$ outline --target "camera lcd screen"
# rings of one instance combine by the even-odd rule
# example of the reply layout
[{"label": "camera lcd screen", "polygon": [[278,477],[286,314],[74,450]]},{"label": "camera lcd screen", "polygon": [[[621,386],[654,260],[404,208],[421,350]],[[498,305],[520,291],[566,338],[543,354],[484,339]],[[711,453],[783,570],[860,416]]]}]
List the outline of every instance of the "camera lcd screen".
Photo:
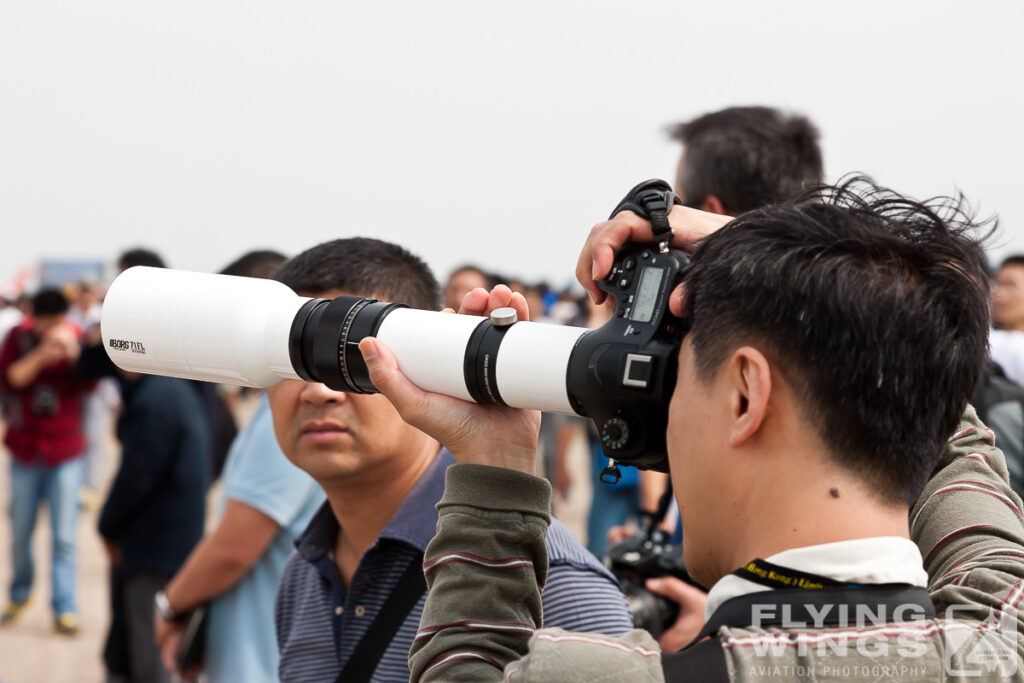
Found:
[{"label": "camera lcd screen", "polygon": [[647,267],[642,274],[633,309],[629,319],[633,321],[647,323],[652,319],[656,300],[664,276],[665,268]]}]

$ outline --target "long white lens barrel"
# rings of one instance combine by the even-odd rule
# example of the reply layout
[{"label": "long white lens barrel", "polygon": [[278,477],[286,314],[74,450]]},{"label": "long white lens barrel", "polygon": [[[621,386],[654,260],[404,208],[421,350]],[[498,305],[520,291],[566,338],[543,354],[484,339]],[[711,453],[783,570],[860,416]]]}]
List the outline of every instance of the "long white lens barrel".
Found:
[{"label": "long white lens barrel", "polygon": [[487,318],[417,310],[361,297],[343,296],[331,301],[298,297],[290,288],[276,281],[140,267],[124,271],[111,285],[104,303],[101,328],[105,347],[113,362],[124,370],[263,388],[288,378],[320,381],[337,390],[365,393],[375,392],[357,345],[366,336],[376,336],[391,349],[402,371],[420,388],[467,400],[571,414],[576,414],[568,389],[569,359],[586,329],[527,322],[499,326]]},{"label": "long white lens barrel", "polygon": [[268,387],[288,378],[298,378],[289,356],[289,337],[292,323],[298,311],[309,300],[298,296],[286,285],[270,280],[209,274],[139,266],[128,269],[118,276],[109,289],[102,308],[101,331],[105,350],[117,366],[128,371],[255,387]]},{"label": "long white lens barrel", "polygon": [[485,318],[474,316],[456,316],[406,308],[391,310],[381,323],[376,335],[395,355],[400,367],[413,383],[424,389],[468,400],[482,400],[469,389],[473,375],[479,372],[482,397],[489,402],[500,402],[512,407],[575,414],[567,392],[567,370],[572,351],[578,339],[587,329],[540,323],[520,322],[493,333],[494,344],[482,344],[475,351],[471,348],[474,333],[490,325]]}]

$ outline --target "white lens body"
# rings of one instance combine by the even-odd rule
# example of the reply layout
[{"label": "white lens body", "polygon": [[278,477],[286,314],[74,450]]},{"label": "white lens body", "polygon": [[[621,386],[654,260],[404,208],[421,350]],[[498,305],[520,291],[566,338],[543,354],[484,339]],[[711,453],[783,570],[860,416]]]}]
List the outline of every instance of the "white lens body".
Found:
[{"label": "white lens body", "polygon": [[[114,363],[123,370],[244,386],[269,387],[287,378],[298,379],[289,354],[289,341],[293,320],[307,298],[299,297],[290,288],[276,281],[134,266],[115,278],[103,303],[101,327],[104,346]],[[398,307],[387,314],[375,335],[391,350],[403,372],[422,389],[472,401],[465,379],[465,355],[471,336],[483,317],[456,315]],[[498,391],[509,406],[575,415],[567,393],[567,370],[572,349],[586,329],[523,321],[507,330],[497,353],[495,375]]]},{"label": "white lens body", "polygon": [[284,284],[270,280],[209,274],[139,266],[128,269],[118,276],[109,288],[102,307],[101,330],[105,350],[117,366],[128,371],[255,387],[268,387],[288,378],[298,379],[289,357],[289,336],[292,322],[297,312],[308,299],[300,297]]},{"label": "white lens body", "polygon": [[[524,321],[513,325],[506,333],[498,351],[495,371],[498,391],[505,403],[512,407],[570,414],[575,414],[568,397],[567,386],[567,371],[570,355],[578,339],[587,329]],[[470,337],[483,318],[477,316],[453,315],[403,308],[388,313],[376,335],[394,354],[403,372],[414,383],[421,388],[466,400],[472,400],[465,382],[465,356]]]},{"label": "white lens body", "polygon": [[577,341],[588,329],[525,321],[515,324],[507,333],[498,353],[496,375],[499,390],[504,401],[511,407],[536,409],[572,415],[576,414],[568,398],[567,383],[567,372],[572,351]]},{"label": "white lens body", "polygon": [[443,314],[419,309],[399,308],[390,312],[381,324],[376,335],[394,354],[400,368],[407,377],[420,388],[469,401],[473,400],[466,386],[464,366],[465,352],[471,334],[483,319],[477,316]]}]

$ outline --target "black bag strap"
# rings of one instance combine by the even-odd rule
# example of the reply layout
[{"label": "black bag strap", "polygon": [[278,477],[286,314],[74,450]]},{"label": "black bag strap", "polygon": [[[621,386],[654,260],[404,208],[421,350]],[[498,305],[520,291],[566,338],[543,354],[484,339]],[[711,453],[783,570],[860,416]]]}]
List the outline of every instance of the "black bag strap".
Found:
[{"label": "black bag strap", "polygon": [[[787,607],[786,618],[811,624],[816,620],[823,620],[823,626],[835,626],[842,625],[839,620],[843,615],[836,609],[822,610],[837,605],[867,605],[877,609],[881,606],[889,616],[905,605],[919,608],[919,613],[906,614],[907,618],[935,618],[935,612],[930,596],[925,588],[904,584],[878,584],[853,587],[827,588],[822,590],[782,589],[745,594],[726,601],[711,615],[694,642],[717,634],[721,627],[740,627],[754,625],[753,605]],[[782,625],[783,610],[777,609],[770,613],[759,615],[760,626]]]},{"label": "black bag strap", "polygon": [[412,609],[427,590],[422,567],[423,556],[420,552],[410,563],[398,581],[395,589],[365,633],[335,680],[335,683],[369,683],[384,652]]},{"label": "black bag strap", "polygon": [[[841,625],[836,621],[840,614],[837,609],[824,613],[821,608],[840,605],[867,605],[873,608],[884,607],[886,615],[892,615],[911,605],[918,610],[903,615],[910,620],[935,618],[934,606],[926,589],[906,584],[879,584],[858,586],[828,587],[820,590],[782,589],[745,594],[726,601],[713,613],[697,637],[680,652],[662,654],[662,666],[666,681],[693,681],[712,682],[729,680],[725,657],[718,635],[720,627],[748,627],[760,620],[760,626],[781,626],[783,610],[777,608],[768,618],[754,617],[754,606],[766,606],[785,607],[785,618],[810,623],[820,619],[825,615],[823,626]],[[817,608],[812,612],[809,607]]]},{"label": "black bag strap", "polygon": [[677,653],[663,653],[661,660],[665,681],[672,683],[681,682],[728,683],[729,679],[725,656],[721,644],[717,638],[710,638]]}]

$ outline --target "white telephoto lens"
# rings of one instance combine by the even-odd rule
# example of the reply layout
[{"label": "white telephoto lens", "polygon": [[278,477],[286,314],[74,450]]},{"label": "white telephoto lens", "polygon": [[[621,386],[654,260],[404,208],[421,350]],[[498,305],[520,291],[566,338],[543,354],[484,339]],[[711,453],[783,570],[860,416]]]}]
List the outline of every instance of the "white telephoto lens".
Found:
[{"label": "white telephoto lens", "polygon": [[[355,307],[336,311],[345,317],[324,325],[318,317],[295,322],[298,312],[310,299],[297,296],[287,285],[269,280],[142,267],[127,269],[111,284],[102,309],[101,328],[104,346],[114,363],[123,370],[244,386],[269,387],[287,378],[300,379],[292,361],[300,364],[307,376],[314,376],[334,387],[352,386],[353,369],[342,363],[347,354],[340,352],[361,340],[347,336],[360,315],[375,315]],[[483,317],[450,314],[399,307],[382,313],[375,335],[392,351],[402,371],[420,388],[466,400],[475,400],[469,384],[475,386],[480,401],[502,402],[513,407],[575,414],[568,393],[567,371],[574,348],[586,329],[527,322],[493,328]],[[292,351],[317,357],[292,358]],[[361,334],[372,333],[368,324]]]},{"label": "white telephoto lens", "polygon": [[307,299],[296,295],[289,287],[277,281],[137,266],[126,270],[115,279],[108,291],[102,308],[101,331],[105,349],[115,364],[123,370],[254,387],[268,387],[288,378],[298,379],[289,357],[289,336],[293,319]]}]

